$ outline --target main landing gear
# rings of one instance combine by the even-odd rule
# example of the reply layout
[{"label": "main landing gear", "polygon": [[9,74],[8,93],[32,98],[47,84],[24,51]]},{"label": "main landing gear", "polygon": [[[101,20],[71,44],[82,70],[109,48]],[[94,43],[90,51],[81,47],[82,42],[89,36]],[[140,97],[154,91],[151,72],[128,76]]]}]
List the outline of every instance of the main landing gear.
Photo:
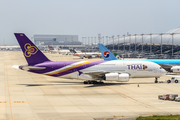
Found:
[{"label": "main landing gear", "polygon": [[155,77],[155,83],[158,83],[158,79],[159,78]]},{"label": "main landing gear", "polygon": [[84,81],[84,84],[103,84],[105,83],[101,81],[99,82],[92,80],[87,80],[89,81]]}]

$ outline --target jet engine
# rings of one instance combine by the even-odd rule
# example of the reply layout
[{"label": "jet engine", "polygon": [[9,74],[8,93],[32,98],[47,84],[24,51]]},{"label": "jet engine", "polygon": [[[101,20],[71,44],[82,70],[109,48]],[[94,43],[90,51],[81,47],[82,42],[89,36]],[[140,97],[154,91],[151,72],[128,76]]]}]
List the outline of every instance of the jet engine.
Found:
[{"label": "jet engine", "polygon": [[104,80],[109,81],[113,81],[124,82],[128,82],[129,80],[129,74],[124,73],[120,74],[116,73],[107,73],[106,75],[105,73]]},{"label": "jet engine", "polygon": [[180,66],[174,66],[171,68],[172,72],[176,73],[180,73]]}]

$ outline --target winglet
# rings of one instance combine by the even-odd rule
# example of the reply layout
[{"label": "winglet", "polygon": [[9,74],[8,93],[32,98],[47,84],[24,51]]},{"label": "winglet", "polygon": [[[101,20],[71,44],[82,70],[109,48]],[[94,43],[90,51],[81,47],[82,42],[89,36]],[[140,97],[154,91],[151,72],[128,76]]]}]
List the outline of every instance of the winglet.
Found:
[{"label": "winglet", "polygon": [[23,52],[24,56],[25,57],[28,64],[29,65],[33,65],[44,62],[49,61],[50,61],[38,48],[34,45],[24,33],[14,33],[17,40]]},{"label": "winglet", "polygon": [[98,45],[104,60],[117,60],[117,58],[103,45],[104,44],[98,43]]}]

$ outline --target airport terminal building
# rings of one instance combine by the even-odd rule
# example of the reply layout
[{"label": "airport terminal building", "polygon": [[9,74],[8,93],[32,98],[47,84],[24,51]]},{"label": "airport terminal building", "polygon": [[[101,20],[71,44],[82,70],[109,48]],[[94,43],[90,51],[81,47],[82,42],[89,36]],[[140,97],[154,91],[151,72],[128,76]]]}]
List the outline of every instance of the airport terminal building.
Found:
[{"label": "airport terminal building", "polygon": [[48,35],[36,34],[32,37],[34,38],[34,43],[37,45],[80,45],[83,44],[79,41],[78,40],[78,35]]}]

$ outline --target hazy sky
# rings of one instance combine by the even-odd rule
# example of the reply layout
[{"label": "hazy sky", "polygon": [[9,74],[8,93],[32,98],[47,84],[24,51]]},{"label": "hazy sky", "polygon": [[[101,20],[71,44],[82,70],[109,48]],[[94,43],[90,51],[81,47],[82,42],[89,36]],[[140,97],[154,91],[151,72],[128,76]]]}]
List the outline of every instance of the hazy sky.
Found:
[{"label": "hazy sky", "polygon": [[11,44],[17,44],[16,40],[13,33],[18,32],[22,32],[26,34],[30,38],[35,34],[60,34],[75,35],[79,35],[79,41],[83,37],[97,37],[99,32],[103,36],[122,35],[128,32],[132,34],[149,33],[155,33],[166,32],[169,30],[180,26],[180,0],[0,0],[0,45],[3,45],[3,40],[6,45]]}]

